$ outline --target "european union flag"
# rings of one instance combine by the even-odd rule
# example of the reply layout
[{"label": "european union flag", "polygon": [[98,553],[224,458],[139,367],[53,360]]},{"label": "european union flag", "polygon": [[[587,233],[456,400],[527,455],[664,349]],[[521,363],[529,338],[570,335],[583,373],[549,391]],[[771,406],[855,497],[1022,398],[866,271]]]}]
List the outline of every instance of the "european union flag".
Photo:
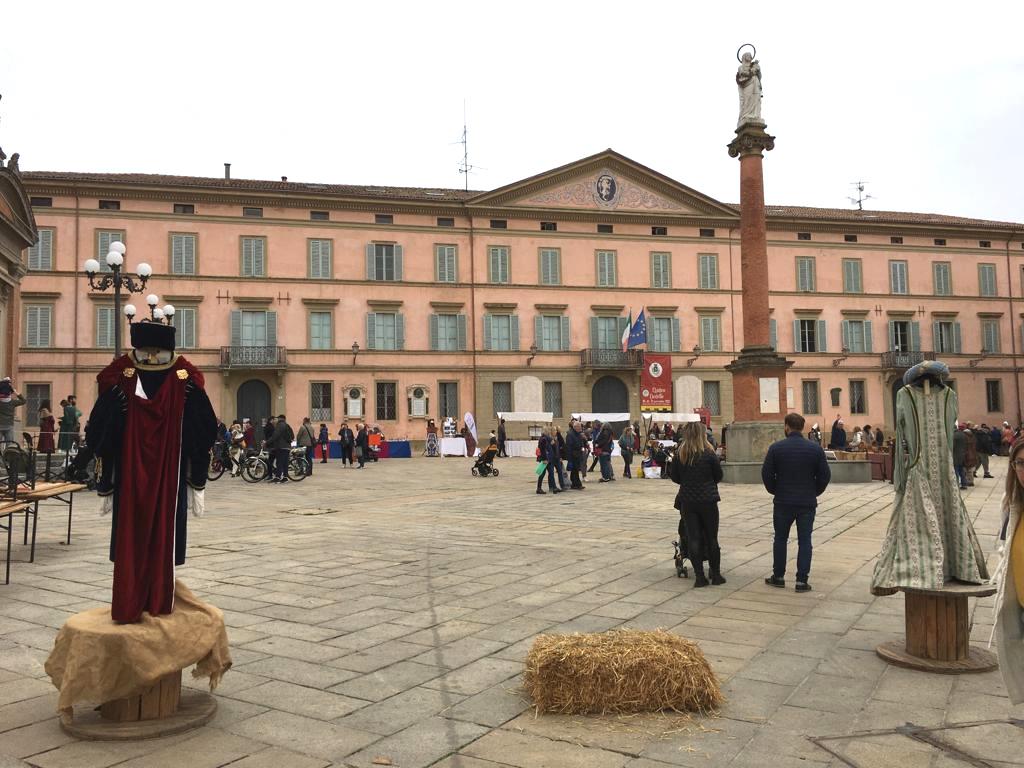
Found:
[{"label": "european union flag", "polygon": [[642,309],[631,329],[627,343],[627,349],[643,346],[647,345],[647,328],[644,310]]}]

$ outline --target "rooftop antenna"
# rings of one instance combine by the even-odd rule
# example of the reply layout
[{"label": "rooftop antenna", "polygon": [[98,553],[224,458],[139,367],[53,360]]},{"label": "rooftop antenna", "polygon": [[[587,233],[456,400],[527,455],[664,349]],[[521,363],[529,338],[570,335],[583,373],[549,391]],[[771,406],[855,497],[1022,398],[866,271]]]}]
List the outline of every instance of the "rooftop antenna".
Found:
[{"label": "rooftop antenna", "polygon": [[852,203],[856,204],[858,210],[863,210],[863,202],[870,199],[874,199],[874,196],[865,193],[867,181],[860,180],[850,184],[857,190],[857,197],[848,197],[848,200]]},{"label": "rooftop antenna", "polygon": [[466,114],[466,103],[464,99],[464,124],[461,139],[456,143],[461,143],[463,148],[463,161],[459,168],[459,173],[465,175],[465,190],[468,191],[468,177],[470,172],[476,167],[470,164],[468,158],[468,132]]}]

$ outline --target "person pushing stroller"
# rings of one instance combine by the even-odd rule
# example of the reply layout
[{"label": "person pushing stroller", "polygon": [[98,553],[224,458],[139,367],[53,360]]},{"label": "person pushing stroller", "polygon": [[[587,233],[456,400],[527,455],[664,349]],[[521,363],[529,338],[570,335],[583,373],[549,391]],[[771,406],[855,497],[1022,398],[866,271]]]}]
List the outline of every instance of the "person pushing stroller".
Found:
[{"label": "person pushing stroller", "polygon": [[472,468],[472,474],[475,476],[486,477],[490,475],[499,476],[499,470],[493,466],[493,462],[498,453],[497,440],[494,432],[492,430],[488,446],[479,454]]},{"label": "person pushing stroller", "polygon": [[[705,587],[711,584],[719,585],[727,583],[720,572],[720,548],[718,543],[719,501],[718,483],[724,475],[719,461],[707,439],[704,425],[700,422],[688,422],[680,429],[680,441],[676,454],[669,463],[668,475],[679,487],[674,506],[680,511],[679,534],[680,540],[676,558],[688,557],[693,565],[695,577],[695,587]],[[704,559],[708,560],[710,582],[704,571]],[[677,558],[677,575],[681,575],[679,560]]]}]

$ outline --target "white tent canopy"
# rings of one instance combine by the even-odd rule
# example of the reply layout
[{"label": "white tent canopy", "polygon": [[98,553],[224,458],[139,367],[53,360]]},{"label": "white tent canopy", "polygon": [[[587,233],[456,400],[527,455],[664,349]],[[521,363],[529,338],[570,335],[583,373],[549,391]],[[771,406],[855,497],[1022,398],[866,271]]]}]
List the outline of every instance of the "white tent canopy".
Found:
[{"label": "white tent canopy", "polygon": [[571,418],[585,422],[587,421],[615,422],[632,421],[629,412],[617,413],[607,412],[609,413],[575,413],[571,414]]},{"label": "white tent canopy", "polygon": [[553,412],[497,412],[498,418],[513,422],[536,422],[551,423],[553,420]]},{"label": "white tent canopy", "polygon": [[650,418],[652,422],[663,423],[672,423],[695,422],[700,420],[700,415],[693,413],[680,413],[655,412],[643,415]]}]

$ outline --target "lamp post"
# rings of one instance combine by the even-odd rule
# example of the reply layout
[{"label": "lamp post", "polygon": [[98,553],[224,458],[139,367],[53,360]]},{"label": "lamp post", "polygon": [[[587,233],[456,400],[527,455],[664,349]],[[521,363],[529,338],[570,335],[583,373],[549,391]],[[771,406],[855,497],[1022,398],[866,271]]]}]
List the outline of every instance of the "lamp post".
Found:
[{"label": "lamp post", "polygon": [[[146,263],[139,263],[136,276],[122,273],[126,248],[121,241],[113,241],[104,260],[110,268],[111,273],[98,276],[101,264],[95,259],[88,259],[84,264],[84,270],[88,278],[91,290],[101,292],[113,288],[114,310],[114,357],[119,357],[121,353],[121,293],[124,288],[129,294],[142,292],[152,274],[152,267]],[[125,315],[130,319],[136,314],[134,305],[127,305],[124,309]],[[150,304],[155,318],[157,298],[153,295],[149,296],[153,300]]]}]

